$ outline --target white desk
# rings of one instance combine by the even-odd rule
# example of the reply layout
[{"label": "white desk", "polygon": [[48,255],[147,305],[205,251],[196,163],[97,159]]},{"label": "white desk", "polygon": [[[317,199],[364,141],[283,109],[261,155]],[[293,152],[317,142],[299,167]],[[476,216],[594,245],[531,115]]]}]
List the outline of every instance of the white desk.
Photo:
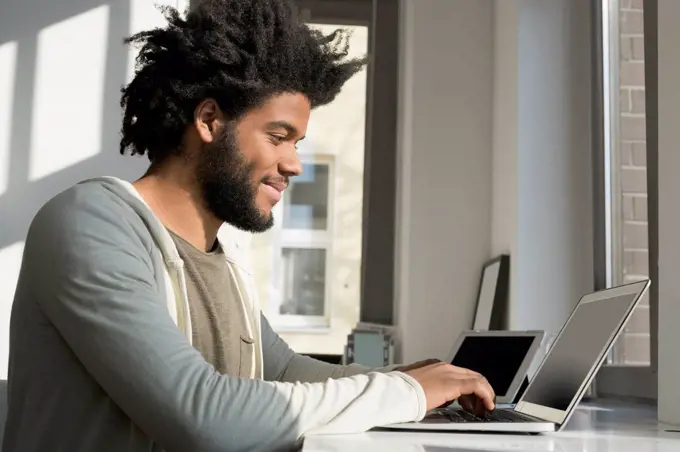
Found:
[{"label": "white desk", "polygon": [[343,451],[362,452],[498,452],[510,451],[573,452],[680,452],[680,433],[666,431],[675,428],[656,423],[656,408],[611,403],[606,405],[593,405],[583,404],[572,417],[566,428],[561,432],[536,436],[518,435],[402,432],[376,431],[353,435],[310,436],[304,441],[303,452],[339,452]]}]

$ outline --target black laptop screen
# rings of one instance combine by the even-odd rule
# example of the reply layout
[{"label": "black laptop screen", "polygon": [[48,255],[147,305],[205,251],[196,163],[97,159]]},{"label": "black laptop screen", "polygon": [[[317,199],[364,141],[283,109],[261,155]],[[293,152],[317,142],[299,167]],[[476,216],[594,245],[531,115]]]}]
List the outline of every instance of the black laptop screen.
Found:
[{"label": "black laptop screen", "polygon": [[637,295],[626,294],[621,296],[594,301],[579,305],[561,334],[553,345],[543,364],[534,377],[522,400],[528,402],[566,411],[581,387],[600,354],[610,344],[610,337],[624,318]]},{"label": "black laptop screen", "polygon": [[452,362],[453,365],[473,370],[483,375],[489,382],[498,397],[505,396],[534,341],[534,336],[468,336],[463,341]]}]

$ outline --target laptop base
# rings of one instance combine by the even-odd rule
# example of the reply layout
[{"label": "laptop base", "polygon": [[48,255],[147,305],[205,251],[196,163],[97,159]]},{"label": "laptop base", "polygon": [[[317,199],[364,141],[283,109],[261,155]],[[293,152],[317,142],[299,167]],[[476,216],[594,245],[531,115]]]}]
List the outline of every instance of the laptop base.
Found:
[{"label": "laptop base", "polygon": [[422,431],[454,432],[469,433],[475,433],[479,432],[490,433],[521,433],[534,434],[555,432],[556,428],[555,424],[548,422],[525,422],[491,423],[456,423],[448,421],[437,422],[425,421],[416,422],[392,424],[380,427],[381,430],[399,430]]},{"label": "laptop base", "polygon": [[480,418],[461,409],[444,408],[431,411],[419,422],[402,423],[389,425],[384,427],[390,429],[425,430],[434,431],[486,432],[542,433],[555,431],[557,427],[554,423],[534,418],[518,413],[511,409],[497,409],[493,412]]}]

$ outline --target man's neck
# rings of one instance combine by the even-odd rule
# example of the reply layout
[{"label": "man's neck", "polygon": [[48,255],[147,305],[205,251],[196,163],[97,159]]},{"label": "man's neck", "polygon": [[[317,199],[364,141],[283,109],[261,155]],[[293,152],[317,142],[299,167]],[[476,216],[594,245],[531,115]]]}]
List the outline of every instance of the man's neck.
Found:
[{"label": "man's neck", "polygon": [[200,250],[207,251],[213,249],[217,236],[217,232],[222,223],[207,210],[202,201],[199,187],[195,181],[186,176],[186,168],[177,168],[175,172],[170,168],[165,167],[162,171],[150,171],[144,176],[132,184],[154,213],[166,227]]}]

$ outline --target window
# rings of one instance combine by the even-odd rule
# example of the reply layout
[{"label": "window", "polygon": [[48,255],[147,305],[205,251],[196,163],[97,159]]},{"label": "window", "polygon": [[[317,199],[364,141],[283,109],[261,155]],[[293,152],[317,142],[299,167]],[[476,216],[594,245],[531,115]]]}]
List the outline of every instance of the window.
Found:
[{"label": "window", "polygon": [[[361,289],[366,106],[367,92],[367,72],[365,68],[349,80],[332,103],[313,110],[304,140],[299,143],[298,150],[303,166],[303,174],[292,179],[281,200],[274,210],[275,225],[272,229],[253,238],[252,253],[256,283],[263,310],[272,326],[297,353],[342,354],[348,335],[359,319]],[[366,55],[368,51],[368,25],[348,25],[345,17],[341,25],[334,23],[315,23],[310,25],[327,34],[340,27],[351,30],[349,58]],[[319,15],[307,12],[316,21]]]},{"label": "window", "polygon": [[283,228],[291,231],[300,230],[326,233],[330,222],[328,217],[329,211],[328,207],[329,201],[329,169],[330,165],[326,164],[315,163],[313,164],[303,164],[303,175],[293,179],[284,199]]},{"label": "window", "polygon": [[[612,98],[612,121],[609,158],[611,220],[610,245],[611,272],[610,283],[614,285],[629,283],[649,277],[649,250],[647,208],[646,130],[645,109],[644,44],[643,9],[642,0],[608,0],[609,5],[614,4],[618,15],[609,18],[614,22],[610,35],[614,42],[610,49],[610,94]],[[612,364],[650,366],[650,316],[649,295],[638,306],[615,346],[611,358]]]},{"label": "window", "polygon": [[313,326],[329,326],[328,300],[332,295],[332,285],[329,271],[332,267],[332,241],[333,207],[329,196],[333,192],[332,181],[332,157],[327,157],[322,161],[320,156],[316,156],[316,161],[303,163],[303,174],[292,180],[282,199],[282,226],[280,232],[280,253],[274,257],[275,278],[279,278],[280,293],[273,295],[276,323],[280,326],[296,327]]},{"label": "window", "polygon": [[[604,229],[601,240],[606,243],[596,243],[596,249],[604,250],[602,262],[606,277],[600,280],[600,285],[619,285],[653,277],[649,263],[654,261],[656,250],[651,246],[656,236],[656,220],[649,209],[656,198],[652,187],[656,186],[656,170],[649,166],[647,156],[654,156],[655,148],[650,155],[647,148],[648,136],[646,105],[650,98],[645,74],[653,69],[655,62],[645,60],[646,41],[655,46],[654,12],[644,9],[654,4],[641,0],[600,0],[596,24],[601,40],[596,44],[600,51],[602,70],[598,80],[601,91],[599,98],[601,126],[603,159],[596,169],[602,176],[603,183],[599,187],[605,192],[599,217]],[[605,366],[599,372],[595,388],[599,396],[628,396],[651,399],[657,397],[656,360],[656,291],[653,280],[652,289],[641,302],[615,344]]]},{"label": "window", "polygon": [[297,316],[325,317],[327,267],[326,262],[328,254],[326,248],[282,247],[282,258],[283,298],[279,307],[279,315],[286,316],[299,315]]}]

